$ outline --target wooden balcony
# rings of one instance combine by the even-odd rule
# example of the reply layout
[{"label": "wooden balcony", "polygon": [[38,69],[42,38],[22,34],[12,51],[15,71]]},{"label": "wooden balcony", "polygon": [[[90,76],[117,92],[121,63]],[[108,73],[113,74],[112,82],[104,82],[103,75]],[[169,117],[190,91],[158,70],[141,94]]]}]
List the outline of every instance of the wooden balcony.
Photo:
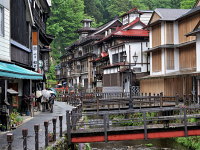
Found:
[{"label": "wooden balcony", "polygon": [[39,14],[34,8],[33,10],[33,14],[35,23],[37,24],[42,31],[43,32],[45,33],[46,29],[46,26]]}]

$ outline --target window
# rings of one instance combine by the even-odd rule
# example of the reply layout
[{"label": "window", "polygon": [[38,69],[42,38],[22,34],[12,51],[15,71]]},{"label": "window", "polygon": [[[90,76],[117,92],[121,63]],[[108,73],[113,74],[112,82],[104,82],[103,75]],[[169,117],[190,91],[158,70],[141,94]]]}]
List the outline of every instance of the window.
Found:
[{"label": "window", "polygon": [[0,7],[0,35],[3,36],[4,36],[4,9],[1,5]]},{"label": "window", "polygon": [[123,62],[124,60],[123,56],[127,54],[126,53],[124,50],[124,52],[120,52],[120,62]]},{"label": "window", "polygon": [[172,49],[167,49],[167,69],[169,70],[173,70],[174,68],[174,50]]},{"label": "window", "polygon": [[112,55],[113,63],[114,64],[119,62],[118,58],[119,60],[118,55],[119,54],[114,54]]}]

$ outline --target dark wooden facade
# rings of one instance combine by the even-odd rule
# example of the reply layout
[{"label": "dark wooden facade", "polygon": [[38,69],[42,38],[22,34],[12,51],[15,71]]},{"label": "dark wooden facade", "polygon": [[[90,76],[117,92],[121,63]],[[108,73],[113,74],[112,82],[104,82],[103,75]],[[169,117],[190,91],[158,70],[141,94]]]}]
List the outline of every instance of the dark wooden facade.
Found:
[{"label": "dark wooden facade", "polygon": [[[30,24],[27,20],[27,14],[26,10],[28,9],[24,0],[11,0],[11,22],[11,40],[13,40],[17,42],[22,45],[28,49],[30,48],[31,40],[31,28]],[[30,52],[23,49],[12,44],[11,47],[11,60],[16,63],[18,64],[22,64],[24,66],[31,67]]]}]

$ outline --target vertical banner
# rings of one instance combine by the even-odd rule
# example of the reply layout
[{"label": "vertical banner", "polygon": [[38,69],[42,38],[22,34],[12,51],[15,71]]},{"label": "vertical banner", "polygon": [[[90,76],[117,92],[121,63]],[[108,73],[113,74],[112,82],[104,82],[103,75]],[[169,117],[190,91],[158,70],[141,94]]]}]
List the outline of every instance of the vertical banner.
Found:
[{"label": "vertical banner", "polygon": [[32,67],[35,68],[35,71],[38,71],[38,65],[39,67],[38,60],[38,46],[37,45],[33,45],[32,48]]},{"label": "vertical banner", "polygon": [[48,72],[49,70],[49,65],[50,67],[49,62],[49,52],[45,52],[43,55],[43,63],[44,61],[43,68],[45,72]]}]

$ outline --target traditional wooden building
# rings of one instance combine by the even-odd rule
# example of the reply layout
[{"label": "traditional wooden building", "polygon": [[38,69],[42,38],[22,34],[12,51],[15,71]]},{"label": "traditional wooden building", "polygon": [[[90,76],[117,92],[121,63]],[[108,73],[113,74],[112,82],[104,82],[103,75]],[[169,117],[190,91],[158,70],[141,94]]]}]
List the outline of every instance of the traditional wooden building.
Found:
[{"label": "traditional wooden building", "polygon": [[[49,5],[50,1],[43,0],[37,1],[39,0],[26,1],[28,0],[7,0],[5,1],[0,1],[0,61],[0,116],[0,125],[2,122],[5,126],[8,122],[8,117],[11,112],[13,108],[19,109],[23,112],[30,112],[30,109],[28,109],[28,99],[25,99],[25,96],[30,96],[34,91],[36,86],[35,83],[38,82],[43,81],[43,77],[44,75],[42,71],[36,70],[35,63],[38,64],[41,56],[41,60],[48,60],[48,56],[44,55],[44,53],[49,53],[48,47],[53,38],[46,36],[46,26],[45,24],[50,12],[50,7]],[[41,52],[34,53],[36,49],[32,46],[35,42],[39,42],[35,44],[41,45]],[[37,11],[40,15],[35,15],[33,12],[36,7],[36,3],[41,5]],[[35,37],[33,31],[35,32],[37,28],[42,33],[38,34],[38,41]],[[42,63],[48,65],[47,61],[45,61]]]},{"label": "traditional wooden building", "polygon": [[87,92],[93,92],[95,83],[94,82],[94,75],[95,71],[93,65],[93,60],[94,60],[101,55],[101,53],[105,50],[101,49],[98,49],[96,44],[95,43],[99,41],[99,40],[103,38],[105,31],[107,31],[109,27],[111,29],[110,30],[119,26],[121,26],[121,22],[117,19],[115,19],[97,28],[96,29],[91,27],[91,23],[92,21],[88,19],[82,20],[83,26],[84,27],[76,31],[80,34],[79,39],[79,40],[74,43],[66,49],[66,55],[65,55],[61,57],[62,65],[62,71],[64,76],[62,76],[63,80],[63,82],[67,82],[69,89],[73,91],[80,90]]},{"label": "traditional wooden building", "polygon": [[42,89],[43,88],[45,88],[46,74],[49,70],[50,65],[49,62],[49,54],[51,50],[50,47],[51,42],[52,42],[54,37],[53,36],[46,33],[46,24],[48,17],[49,19],[50,14],[51,0],[33,0],[31,4],[31,8],[33,16],[34,23],[35,23],[33,27],[32,25],[32,62],[31,66],[35,69],[33,70],[36,71],[42,74],[43,74],[44,80]]},{"label": "traditional wooden building", "polygon": [[[133,87],[140,86],[137,79],[144,76],[148,75],[149,69],[148,59],[148,55],[144,54],[144,53],[148,48],[149,35],[147,30],[142,28],[146,26],[141,20],[143,13],[134,8],[128,12],[121,16],[123,25],[117,28],[111,32],[105,32],[105,37],[97,43],[99,47],[106,47],[105,52],[108,53],[109,59],[109,65],[102,66],[103,72],[103,83],[102,88],[103,86],[103,92],[130,92],[130,86],[135,86]],[[149,15],[145,14],[146,17],[142,17],[149,20],[152,12],[148,10],[148,14]]]},{"label": "traditional wooden building", "polygon": [[[199,69],[200,64],[198,59],[199,57],[199,48],[198,41],[196,36],[189,36],[188,33],[192,35],[196,34],[198,29],[198,25],[200,18],[200,6],[196,5],[193,9],[155,9],[153,14],[148,25],[150,32],[150,48],[146,51],[150,56],[150,65],[151,63],[150,75],[140,80],[141,92],[146,93],[158,93],[162,92],[166,96],[173,96],[177,93],[182,96],[185,94],[195,94],[197,91],[197,85],[194,76],[198,75]],[[193,31],[195,33],[190,33]]]}]

